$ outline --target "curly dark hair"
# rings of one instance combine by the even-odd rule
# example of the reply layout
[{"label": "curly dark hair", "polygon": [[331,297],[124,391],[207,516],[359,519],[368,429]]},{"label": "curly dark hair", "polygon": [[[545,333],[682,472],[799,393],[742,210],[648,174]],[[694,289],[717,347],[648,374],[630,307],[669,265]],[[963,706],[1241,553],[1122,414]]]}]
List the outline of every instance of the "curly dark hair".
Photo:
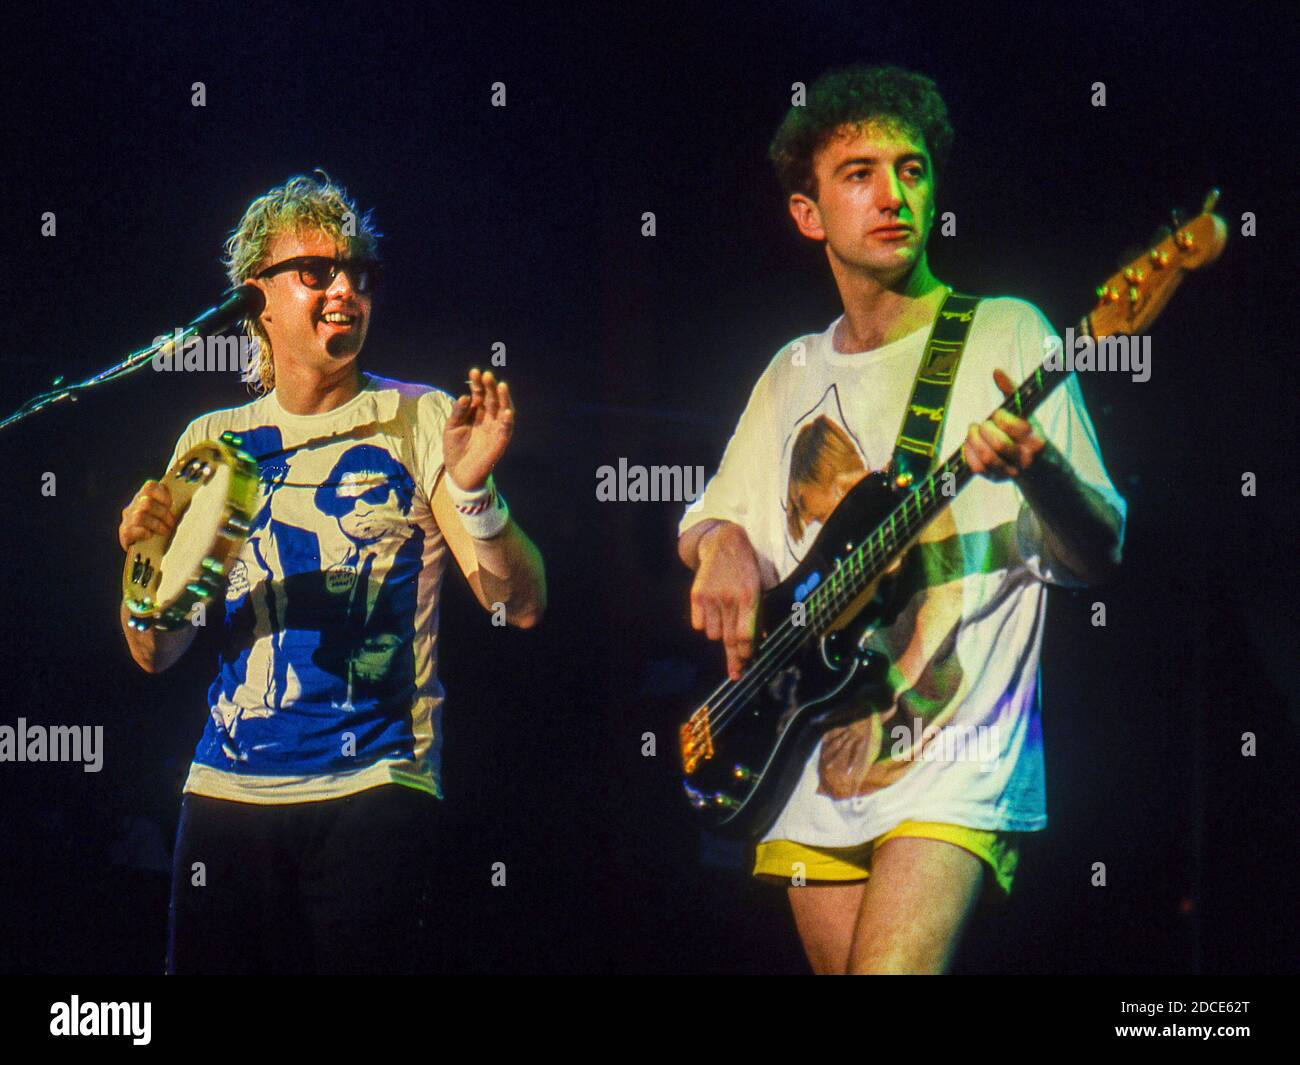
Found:
[{"label": "curly dark hair", "polygon": [[876,119],[897,126],[913,136],[921,135],[929,152],[936,178],[946,165],[954,134],[945,104],[932,78],[892,66],[855,66],[824,73],[809,90],[806,105],[791,107],[771,143],[769,154],[786,194],[801,193],[815,199],[817,194],[813,158],[842,126],[857,126]]}]

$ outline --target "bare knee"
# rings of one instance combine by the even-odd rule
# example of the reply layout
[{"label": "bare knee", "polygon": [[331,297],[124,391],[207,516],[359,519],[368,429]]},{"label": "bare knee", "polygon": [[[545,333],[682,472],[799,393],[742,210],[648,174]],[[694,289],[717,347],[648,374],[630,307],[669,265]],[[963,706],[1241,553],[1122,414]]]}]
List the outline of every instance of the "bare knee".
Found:
[{"label": "bare knee", "polygon": [[948,972],[961,937],[978,900],[983,874],[982,861],[971,853],[946,842],[927,839],[899,838],[884,842],[874,856],[872,877],[865,888],[845,970],[855,974],[940,974]]},{"label": "bare knee", "polygon": [[816,975],[837,975],[845,973],[853,940],[853,935],[865,883],[858,881],[844,884],[820,884],[789,888],[788,893],[797,929],[810,965]]},{"label": "bare knee", "polygon": [[915,940],[904,942],[895,941],[876,944],[865,943],[860,946],[856,944],[851,949],[845,972],[852,975],[941,975],[947,973],[956,945],[956,937],[940,942],[921,943]]}]

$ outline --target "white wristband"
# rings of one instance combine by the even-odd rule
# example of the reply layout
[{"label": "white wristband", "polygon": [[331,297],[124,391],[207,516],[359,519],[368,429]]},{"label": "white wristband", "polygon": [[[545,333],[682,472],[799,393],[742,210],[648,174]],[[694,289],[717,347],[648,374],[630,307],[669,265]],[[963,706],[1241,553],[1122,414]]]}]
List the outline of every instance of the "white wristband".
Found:
[{"label": "white wristband", "polygon": [[509,519],[508,507],[504,498],[497,490],[491,473],[480,490],[467,491],[459,487],[447,471],[444,478],[451,501],[463,525],[474,539],[489,539],[499,534],[505,527]]}]

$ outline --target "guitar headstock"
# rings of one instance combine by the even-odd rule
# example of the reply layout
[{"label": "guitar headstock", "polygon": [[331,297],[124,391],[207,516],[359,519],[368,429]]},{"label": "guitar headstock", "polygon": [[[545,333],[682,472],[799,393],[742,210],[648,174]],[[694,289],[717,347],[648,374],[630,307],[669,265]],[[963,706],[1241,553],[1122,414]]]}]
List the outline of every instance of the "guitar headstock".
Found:
[{"label": "guitar headstock", "polygon": [[1219,189],[1212,189],[1205,199],[1200,216],[1184,224],[1114,274],[1096,289],[1098,303],[1086,318],[1093,337],[1138,334],[1157,317],[1187,273],[1213,263],[1221,253],[1227,241],[1227,226],[1222,218],[1212,213],[1219,196]]}]

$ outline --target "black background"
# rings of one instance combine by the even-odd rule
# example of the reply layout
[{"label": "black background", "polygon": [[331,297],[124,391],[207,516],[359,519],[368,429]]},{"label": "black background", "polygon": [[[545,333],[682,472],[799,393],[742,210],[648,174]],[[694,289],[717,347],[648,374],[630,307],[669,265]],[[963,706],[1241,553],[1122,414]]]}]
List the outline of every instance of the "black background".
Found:
[{"label": "black background", "polygon": [[[1043,668],[1049,828],[1027,845],[1012,905],[980,916],[957,959],[958,972],[1223,973],[1295,971],[1297,950],[1295,607],[1294,379],[1281,282],[1294,276],[1291,21],[1265,5],[1066,7],[1035,15],[903,5],[798,3],[631,11],[434,5],[398,18],[370,6],[255,6],[234,15],[149,4],[11,16],[5,47],[4,266],[0,406],[6,414],[60,373],[82,378],[188,319],[221,292],[220,245],[253,195],[319,165],[377,214],[389,266],[362,362],[369,370],[452,390],[503,341],[520,425],[498,477],[515,513],[546,555],[552,605],[544,626],[529,634],[492,628],[458,576],[449,575],[440,638],[446,709],[443,893],[430,916],[451,969],[481,972],[802,972],[803,961],[781,891],[751,881],[739,855],[704,844],[685,812],[673,773],[674,726],[721,670],[721,656],[687,625],[688,574],[674,556],[678,504],[596,502],[595,469],[619,462],[715,467],[755,378],[786,339],[825,327],[840,309],[821,251],[795,234],[764,153],[795,83],[848,62],[898,62],[936,77],[958,133],[938,209],[957,213],[958,236],[931,240],[932,268],[961,290],[1031,299],[1062,329],[1091,305],[1091,290],[1177,206],[1192,214],[1217,183],[1232,239],[1214,270],[1191,278],[1153,332],[1152,379],[1086,374],[1082,383],[1113,480],[1130,502],[1125,572],[1112,587],[1078,595],[1052,592]],[[72,765],[1,764],[0,972],[161,972],[170,841],[215,659],[210,633],[167,675],[148,678],[131,663],[117,625],[120,511],[195,415],[248,399],[234,375],[143,372],[2,433],[4,722],[104,725],[106,756],[97,776]],[[489,106],[492,82],[507,84],[508,107]],[[642,211],[656,212],[658,236],[640,236]],[[57,213],[58,237],[39,235],[44,211]],[[1244,211],[1256,213],[1259,236],[1239,236]],[[489,886],[494,861],[507,863],[507,887]],[[1108,626],[1091,626],[1092,601],[1106,602]],[[641,757],[644,732],[658,735],[658,757]],[[1106,862],[1109,887],[1090,886],[1096,861]],[[190,106],[193,82],[206,83],[207,107]],[[1090,106],[1093,82],[1106,83],[1107,107]],[[1258,475],[1258,495],[1241,496],[1244,471]],[[42,473],[57,474],[57,496],[41,495]],[[1241,757],[1242,733],[1257,736],[1257,756]]]}]

